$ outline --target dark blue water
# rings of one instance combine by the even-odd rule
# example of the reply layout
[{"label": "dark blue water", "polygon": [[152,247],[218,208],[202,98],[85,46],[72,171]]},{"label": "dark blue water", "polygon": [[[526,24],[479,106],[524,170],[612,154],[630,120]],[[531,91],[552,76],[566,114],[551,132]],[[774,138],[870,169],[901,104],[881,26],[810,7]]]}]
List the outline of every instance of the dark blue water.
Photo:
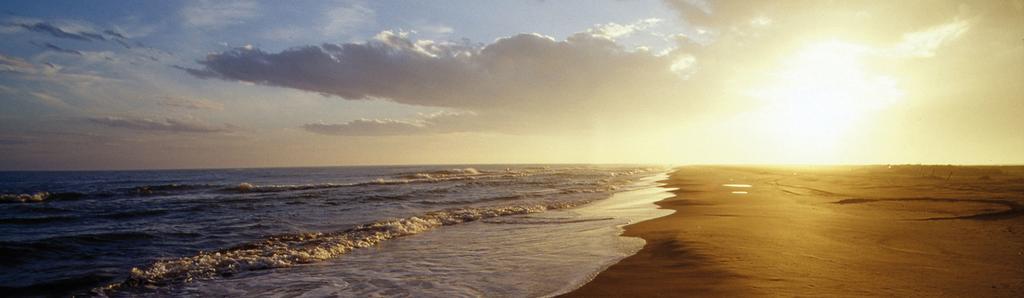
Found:
[{"label": "dark blue water", "polygon": [[251,270],[265,270],[332,259],[341,254],[388,239],[448,225],[492,217],[536,212],[548,209],[568,208],[605,197],[647,170],[632,166],[462,166],[358,167],[78,172],[0,172],[0,193],[4,194],[0,206],[0,293],[7,295],[31,295],[52,296],[139,293],[137,289],[151,289],[239,274]]}]

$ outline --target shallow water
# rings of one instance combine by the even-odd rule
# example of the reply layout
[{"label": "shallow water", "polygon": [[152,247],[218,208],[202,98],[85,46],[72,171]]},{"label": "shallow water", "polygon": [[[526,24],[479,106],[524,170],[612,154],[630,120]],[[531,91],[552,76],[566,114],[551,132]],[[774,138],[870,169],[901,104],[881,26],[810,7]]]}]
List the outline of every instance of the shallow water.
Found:
[{"label": "shallow water", "polygon": [[[594,273],[642,247],[642,240],[617,237],[622,224],[641,219],[614,213],[615,207],[598,208],[612,194],[627,189],[651,189],[654,180],[638,181],[664,170],[631,166],[443,166],[435,167],[351,167],[329,168],[114,172],[0,172],[0,190],[7,195],[49,193],[42,202],[14,201],[0,204],[0,286],[5,293],[55,295],[79,294],[134,295],[350,295],[472,296],[476,295],[543,296],[566,291],[588,280]],[[641,191],[641,197],[656,201],[659,192]],[[652,217],[653,204],[638,207]]]}]

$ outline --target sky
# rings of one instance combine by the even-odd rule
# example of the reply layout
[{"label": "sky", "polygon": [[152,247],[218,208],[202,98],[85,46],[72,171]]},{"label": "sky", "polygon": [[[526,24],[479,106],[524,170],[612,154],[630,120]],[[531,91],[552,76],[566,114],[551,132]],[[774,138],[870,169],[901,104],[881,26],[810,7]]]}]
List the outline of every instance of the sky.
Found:
[{"label": "sky", "polygon": [[754,164],[1024,164],[1024,0],[960,1],[716,1],[710,0],[562,1],[3,1],[0,10],[0,170],[162,169],[405,164],[553,163]]}]

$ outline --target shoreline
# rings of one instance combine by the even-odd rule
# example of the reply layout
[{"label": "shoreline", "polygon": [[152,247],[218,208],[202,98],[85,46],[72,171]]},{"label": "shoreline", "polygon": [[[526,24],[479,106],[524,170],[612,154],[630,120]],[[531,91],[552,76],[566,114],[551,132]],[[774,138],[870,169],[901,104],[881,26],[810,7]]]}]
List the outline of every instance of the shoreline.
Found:
[{"label": "shoreline", "polygon": [[679,168],[670,171],[665,180],[659,181],[665,188],[675,188],[671,191],[672,196],[653,203],[661,209],[673,210],[669,215],[624,226],[620,237],[631,237],[643,239],[646,243],[640,251],[608,267],[583,286],[558,297],[633,296],[719,296],[730,294],[739,295],[734,289],[716,281],[723,281],[728,277],[727,273],[701,260],[700,256],[691,251],[687,251],[671,234],[670,226],[686,219],[681,195],[693,192],[677,181],[676,177]]},{"label": "shoreline", "polygon": [[623,237],[639,237],[648,242],[640,251],[607,268],[587,284],[561,297],[627,296],[937,296],[965,296],[1010,297],[1024,295],[1024,211],[1020,207],[1024,202],[1024,169],[1006,166],[998,176],[959,167],[960,177],[939,179],[916,174],[920,170],[877,167],[744,167],[736,166],[706,167],[691,166],[674,169],[664,187],[677,188],[671,197],[655,203],[662,208],[676,210],[674,214],[625,226]]},{"label": "shoreline", "polygon": [[642,249],[645,243],[642,239],[635,237],[624,237],[622,234],[627,226],[641,222],[663,217],[675,212],[657,206],[656,203],[673,196],[672,192],[673,188],[666,187],[666,181],[671,170],[661,173],[642,178],[632,184],[630,189],[613,193],[610,197],[567,211],[573,213],[580,218],[610,218],[623,219],[628,222],[610,228],[617,229],[615,235],[617,251],[624,256],[619,259],[612,260],[603,264],[599,269],[588,274],[558,290],[542,297],[556,297],[570,293],[591,282],[595,276],[624,259],[635,254]]}]

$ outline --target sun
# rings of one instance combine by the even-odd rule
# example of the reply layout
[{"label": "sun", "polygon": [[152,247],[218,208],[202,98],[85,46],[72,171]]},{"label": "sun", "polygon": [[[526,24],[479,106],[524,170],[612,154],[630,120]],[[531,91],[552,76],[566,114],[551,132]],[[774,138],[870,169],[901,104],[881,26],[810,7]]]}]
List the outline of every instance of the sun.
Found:
[{"label": "sun", "polygon": [[832,40],[826,42],[812,43],[781,62],[765,84],[752,88],[751,95],[758,100],[760,109],[749,119],[761,134],[772,140],[780,150],[788,153],[784,163],[816,163],[833,161],[838,147],[846,136],[853,131],[876,111],[890,105],[904,96],[895,78],[871,73],[862,60],[872,52],[870,48],[853,44]]}]

